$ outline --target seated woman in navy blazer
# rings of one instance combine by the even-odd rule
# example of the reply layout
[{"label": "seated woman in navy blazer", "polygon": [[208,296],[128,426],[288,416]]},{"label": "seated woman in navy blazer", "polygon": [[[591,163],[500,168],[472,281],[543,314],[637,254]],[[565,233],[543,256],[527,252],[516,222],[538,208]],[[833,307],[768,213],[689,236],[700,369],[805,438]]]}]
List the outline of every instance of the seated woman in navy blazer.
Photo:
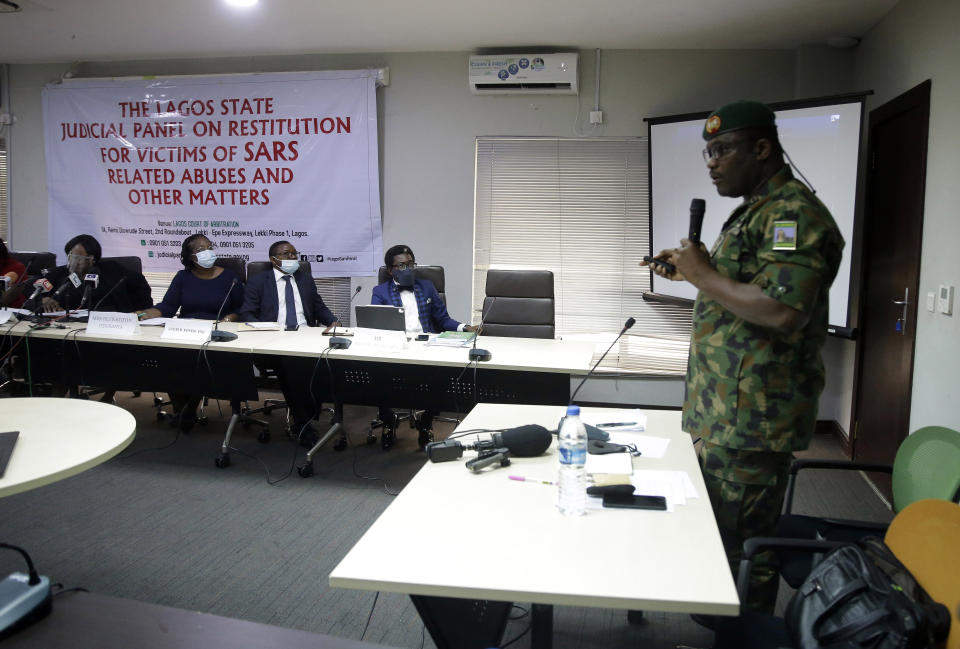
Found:
[{"label": "seated woman in navy blazer", "polygon": [[[243,282],[233,271],[214,265],[217,257],[211,241],[202,234],[193,234],[183,241],[180,258],[184,268],[176,273],[162,301],[152,307],[138,313],[138,318],[172,317],[178,313],[180,318],[216,320],[220,313],[222,320],[236,320],[236,313],[243,301]],[[196,411],[202,396],[179,393],[169,393],[176,417],[173,421],[185,431],[191,430],[196,421]]]}]

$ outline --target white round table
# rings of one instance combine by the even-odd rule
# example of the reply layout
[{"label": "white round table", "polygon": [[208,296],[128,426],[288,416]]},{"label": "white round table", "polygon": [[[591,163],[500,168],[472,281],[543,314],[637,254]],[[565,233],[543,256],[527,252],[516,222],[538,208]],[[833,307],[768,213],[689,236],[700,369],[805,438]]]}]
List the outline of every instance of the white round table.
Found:
[{"label": "white round table", "polygon": [[0,480],[0,497],[25,491],[75,475],[106,461],[126,448],[134,438],[136,425],[134,417],[124,409],[105,403],[77,399],[32,397],[0,399],[0,432],[16,430],[20,433],[3,477]]}]

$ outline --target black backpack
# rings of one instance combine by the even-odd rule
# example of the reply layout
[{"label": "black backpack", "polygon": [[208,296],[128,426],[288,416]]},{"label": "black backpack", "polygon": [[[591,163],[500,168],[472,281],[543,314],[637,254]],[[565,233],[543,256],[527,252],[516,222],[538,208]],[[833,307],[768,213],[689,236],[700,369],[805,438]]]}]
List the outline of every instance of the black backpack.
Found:
[{"label": "black backpack", "polygon": [[950,625],[950,614],[945,606],[933,601],[912,575],[880,538],[867,537],[855,545],[844,546],[829,553],[814,568],[788,604],[786,614],[787,627],[796,648],[801,649],[930,649],[946,639]]}]

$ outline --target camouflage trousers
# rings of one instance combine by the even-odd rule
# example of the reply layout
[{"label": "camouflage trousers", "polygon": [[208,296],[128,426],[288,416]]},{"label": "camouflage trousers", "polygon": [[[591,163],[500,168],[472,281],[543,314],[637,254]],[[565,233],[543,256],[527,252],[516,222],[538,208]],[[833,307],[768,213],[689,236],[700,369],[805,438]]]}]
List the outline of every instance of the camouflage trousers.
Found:
[{"label": "camouflage trousers", "polygon": [[[722,447],[704,441],[699,452],[699,460],[707,490],[734,578],[737,578],[743,543],[748,538],[756,536],[773,536],[782,508],[792,455],[788,452],[764,452]],[[750,582],[748,601],[742,603],[746,608],[772,614],[775,605],[779,579],[776,558],[773,552],[762,552],[755,557]]]}]

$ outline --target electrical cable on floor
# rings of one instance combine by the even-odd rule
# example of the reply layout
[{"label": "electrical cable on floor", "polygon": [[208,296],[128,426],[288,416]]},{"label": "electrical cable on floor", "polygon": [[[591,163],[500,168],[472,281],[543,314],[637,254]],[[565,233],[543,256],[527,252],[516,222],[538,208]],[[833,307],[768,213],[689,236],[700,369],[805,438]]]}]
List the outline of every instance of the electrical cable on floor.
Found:
[{"label": "electrical cable on floor", "polygon": [[362,642],[364,638],[369,626],[380,592],[377,591],[373,600],[368,617],[366,622],[362,633],[359,640]]},{"label": "electrical cable on floor", "polygon": [[524,631],[519,634],[509,641],[501,645],[499,649],[505,649],[509,646],[516,642],[529,633],[532,627],[532,621],[531,624],[528,624]]},{"label": "electrical cable on floor", "polygon": [[368,476],[360,474],[357,469],[358,457],[357,453],[359,447],[353,444],[348,434],[347,437],[349,445],[353,447],[353,457],[352,470],[355,477],[366,480],[382,482],[383,484],[382,491],[389,496],[395,496],[399,494],[399,491],[395,492],[390,490],[388,483],[385,479],[375,476]]}]

